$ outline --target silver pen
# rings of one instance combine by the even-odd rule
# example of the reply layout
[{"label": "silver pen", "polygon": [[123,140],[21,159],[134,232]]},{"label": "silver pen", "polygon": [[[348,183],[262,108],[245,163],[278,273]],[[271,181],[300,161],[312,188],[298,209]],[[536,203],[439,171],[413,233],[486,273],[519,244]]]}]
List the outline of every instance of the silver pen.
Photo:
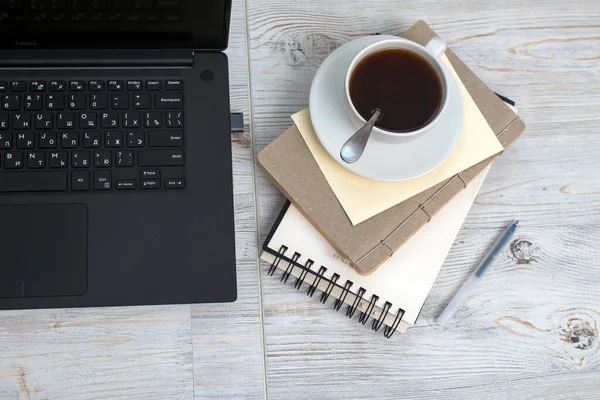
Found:
[{"label": "silver pen", "polygon": [[451,319],[461,306],[471,291],[480,280],[488,268],[493,262],[497,256],[507,244],[512,237],[518,225],[518,221],[514,221],[504,232],[488,252],[471,276],[470,276],[437,319],[437,324],[442,326]]}]

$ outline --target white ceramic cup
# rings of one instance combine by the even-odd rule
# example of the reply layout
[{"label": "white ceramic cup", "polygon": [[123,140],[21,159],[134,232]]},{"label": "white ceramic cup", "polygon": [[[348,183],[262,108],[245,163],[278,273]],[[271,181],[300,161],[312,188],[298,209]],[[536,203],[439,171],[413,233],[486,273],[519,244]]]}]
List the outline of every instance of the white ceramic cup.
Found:
[{"label": "white ceramic cup", "polygon": [[402,132],[389,131],[378,127],[373,128],[373,133],[378,133],[390,137],[405,137],[417,135],[427,131],[433,127],[440,119],[443,114],[447,112],[447,104],[449,100],[449,89],[448,80],[453,78],[447,68],[443,68],[441,58],[447,47],[443,41],[436,37],[431,39],[425,47],[412,41],[402,38],[387,39],[370,45],[366,47],[354,57],[347,71],[345,81],[345,95],[348,106],[348,113],[357,129],[363,126],[367,122],[357,111],[350,97],[350,81],[355,68],[360,62],[369,55],[378,51],[390,49],[404,49],[412,51],[420,55],[435,69],[442,84],[442,101],[437,114],[428,124],[414,131]]}]

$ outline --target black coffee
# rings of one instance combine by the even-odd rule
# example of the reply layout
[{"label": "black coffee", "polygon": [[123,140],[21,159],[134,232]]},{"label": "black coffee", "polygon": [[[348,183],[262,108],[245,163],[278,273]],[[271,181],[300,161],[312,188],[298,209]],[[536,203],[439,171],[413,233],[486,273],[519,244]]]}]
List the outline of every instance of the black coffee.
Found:
[{"label": "black coffee", "polygon": [[375,124],[382,129],[397,132],[408,132],[420,129],[429,123],[437,114],[441,106],[443,93],[442,83],[436,71],[425,58],[412,51],[403,49],[386,49],[370,54],[358,63],[353,72],[349,84],[350,96],[354,106],[362,117],[366,120],[370,118],[374,109],[379,108],[382,112],[382,118]]}]

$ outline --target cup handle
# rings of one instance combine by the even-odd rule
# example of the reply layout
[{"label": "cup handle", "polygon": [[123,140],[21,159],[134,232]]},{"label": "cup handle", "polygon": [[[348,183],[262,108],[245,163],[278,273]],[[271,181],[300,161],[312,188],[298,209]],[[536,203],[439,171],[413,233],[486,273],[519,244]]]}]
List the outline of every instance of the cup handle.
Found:
[{"label": "cup handle", "polygon": [[447,45],[440,39],[436,37],[434,37],[429,41],[425,47],[431,54],[438,58],[443,54],[444,54],[446,49],[447,49]]}]

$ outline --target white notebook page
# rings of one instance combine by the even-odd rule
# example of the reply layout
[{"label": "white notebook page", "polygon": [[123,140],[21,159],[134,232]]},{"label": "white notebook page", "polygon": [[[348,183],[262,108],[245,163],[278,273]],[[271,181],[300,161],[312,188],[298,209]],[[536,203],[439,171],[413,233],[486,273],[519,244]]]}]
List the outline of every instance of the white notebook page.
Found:
[{"label": "white notebook page", "polygon": [[[337,283],[343,286],[347,279],[353,282],[351,291],[356,292],[361,286],[368,291],[363,297],[367,305],[373,293],[380,297],[377,306],[381,308],[386,301],[392,303],[391,313],[396,313],[399,307],[405,311],[403,322],[414,325],[427,296],[482,184],[489,169],[488,167],[475,177],[465,189],[461,191],[451,200],[422,228],[417,232],[374,272],[367,276],[360,275],[351,267],[342,261],[341,257],[329,243],[305,217],[291,204],[269,244],[269,248],[278,251],[282,245],[288,246],[286,256],[290,257],[296,252],[302,254],[298,262],[303,265],[309,257],[314,263],[312,270],[318,271],[322,264],[328,269],[324,277],[329,279],[335,272],[341,276]],[[276,257],[264,251],[261,258],[271,264]],[[351,305],[355,296],[348,296],[345,301]],[[337,298],[342,290],[334,290],[331,295]],[[297,277],[300,272],[299,268],[295,268],[291,274]],[[285,269],[289,263],[282,261],[278,267]],[[305,280],[309,285],[313,280],[310,275]],[[359,311],[364,311],[364,307],[359,307]]]}]

